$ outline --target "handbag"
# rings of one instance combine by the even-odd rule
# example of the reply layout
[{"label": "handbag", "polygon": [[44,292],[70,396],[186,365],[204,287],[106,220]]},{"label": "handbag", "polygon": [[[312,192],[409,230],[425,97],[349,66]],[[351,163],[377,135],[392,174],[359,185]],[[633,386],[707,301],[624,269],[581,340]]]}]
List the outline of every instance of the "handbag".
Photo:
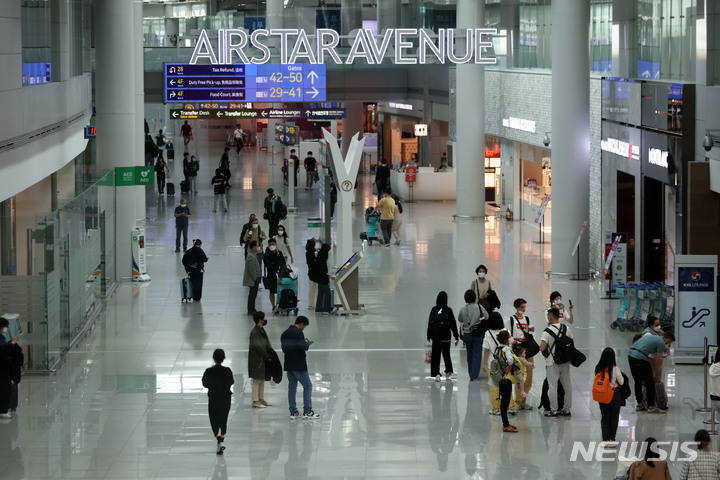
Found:
[{"label": "handbag", "polygon": [[[526,358],[531,358],[539,353],[540,350],[535,338],[520,325],[519,325],[522,332],[526,340],[519,342],[526,350]],[[514,322],[511,321],[511,332],[514,327]],[[517,319],[514,314],[513,318]]]},{"label": "handbag", "polygon": [[[486,332],[486,330],[484,327],[483,319],[481,319],[481,321],[471,329],[469,333],[474,337],[484,337]],[[465,312],[466,314],[466,319],[470,319],[469,313],[469,309],[466,304]]]},{"label": "handbag", "polygon": [[577,368],[585,362],[587,358],[580,350],[576,349],[575,348],[572,358],[570,362],[572,366]]},{"label": "handbag", "polygon": [[431,363],[432,355],[432,346],[430,342],[426,342],[425,346],[424,363],[429,364]]}]

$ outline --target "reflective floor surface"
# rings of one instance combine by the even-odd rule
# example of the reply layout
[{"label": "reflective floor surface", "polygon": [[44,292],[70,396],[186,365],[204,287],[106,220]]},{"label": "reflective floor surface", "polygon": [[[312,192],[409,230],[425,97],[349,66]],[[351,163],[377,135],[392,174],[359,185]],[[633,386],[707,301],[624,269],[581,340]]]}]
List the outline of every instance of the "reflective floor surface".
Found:
[{"label": "reflective floor surface", "polygon": [[[27,376],[20,385],[20,407],[13,419],[0,424],[0,478],[5,479],[338,479],[429,478],[522,479],[613,479],[616,462],[569,461],[573,442],[600,441],[599,410],[590,393],[591,373],[603,346],[616,347],[621,368],[628,372],[626,356],[631,334],[608,330],[620,303],[602,299],[601,284],[544,277],[550,267],[550,247],[533,243],[538,233],[530,225],[489,217],[482,235],[481,223],[453,223],[454,202],[405,204],[402,244],[388,248],[372,245],[360,267],[360,295],[368,313],[360,317],[316,316],[311,312],[306,336],[315,341],[308,355],[315,410],[322,417],[315,421],[291,421],[288,417],[286,382],[267,386],[265,397],[274,406],[261,410],[251,408],[251,387],[247,375],[248,335],[253,324],[245,312],[247,289],[242,287],[243,257],[237,238],[250,212],[260,213],[268,184],[284,197],[278,162],[273,163],[266,152],[245,151],[242,159],[234,158],[229,213],[213,213],[210,179],[223,145],[195,145],[201,161],[199,194],[187,197],[192,213],[190,238],[201,238],[208,257],[202,302],[181,304],[179,286],[183,273],[179,254],[175,254],[172,210],[179,199],[158,198],[157,189],[147,192],[148,273],[153,280],[146,284],[123,283],[107,302],[107,309],[91,334],[70,352],[58,373],[45,377]],[[457,313],[478,263],[486,264],[507,316],[512,313],[512,300],[521,296],[527,299],[530,320],[539,324],[550,292],[557,289],[576,305],[574,331],[577,345],[588,354],[588,362],[572,372],[574,402],[571,418],[545,418],[537,410],[521,411],[513,421],[520,433],[502,433],[500,417],[489,416],[490,397],[486,381],[469,383],[463,346],[453,348],[454,381],[437,383],[429,378],[429,366],[423,363],[426,322],[438,291],[446,290]],[[703,380],[701,367],[677,366],[668,358],[664,373],[671,406],[668,415],[636,414],[631,405],[622,409],[618,440],[641,440],[651,435],[661,440],[689,440],[705,418],[694,411],[702,402]],[[224,348],[236,378],[225,454],[218,457],[207,417],[207,397],[200,380],[216,347]],[[308,234],[306,217],[317,215],[320,205],[317,192],[297,189],[299,214],[286,220],[300,274],[300,311],[307,315],[307,279],[302,246]],[[362,210],[373,202],[368,177],[362,177],[356,198],[354,239],[363,228]],[[267,330],[272,345],[279,350],[279,336],[292,320],[270,315]],[[528,401],[537,407],[544,368],[540,358]],[[182,163],[175,159],[171,180],[179,185]],[[267,292],[260,292],[262,310],[270,311]]]}]

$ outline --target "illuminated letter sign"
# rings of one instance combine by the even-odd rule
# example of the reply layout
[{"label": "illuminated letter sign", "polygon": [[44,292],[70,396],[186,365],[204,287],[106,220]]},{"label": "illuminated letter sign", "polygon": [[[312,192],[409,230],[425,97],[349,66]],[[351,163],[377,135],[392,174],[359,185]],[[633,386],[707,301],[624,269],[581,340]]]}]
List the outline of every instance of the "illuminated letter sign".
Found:
[{"label": "illuminated letter sign", "polygon": [[654,148],[649,148],[648,162],[651,164],[659,166],[659,167],[668,168],[668,158],[669,152],[665,151],[661,151],[660,149]]},{"label": "illuminated letter sign", "polygon": [[333,29],[318,29],[314,36],[301,29],[256,29],[250,35],[243,29],[217,29],[217,38],[212,42],[207,30],[201,30],[189,63],[196,64],[201,58],[213,65],[234,63],[235,58],[241,63],[265,64],[271,62],[271,46],[275,47],[280,64],[292,64],[302,59],[311,64],[325,63],[328,59],[337,64],[352,64],[357,59],[362,59],[369,64],[381,64],[390,50],[388,57],[396,64],[455,63],[496,64],[496,58],[485,56],[492,47],[492,37],[498,30],[489,28],[473,29],[438,29],[437,35],[433,31],[405,28],[385,30],[382,34],[374,35],[370,29],[359,29],[349,41],[351,46],[349,53],[344,59],[337,53],[340,37]]}]

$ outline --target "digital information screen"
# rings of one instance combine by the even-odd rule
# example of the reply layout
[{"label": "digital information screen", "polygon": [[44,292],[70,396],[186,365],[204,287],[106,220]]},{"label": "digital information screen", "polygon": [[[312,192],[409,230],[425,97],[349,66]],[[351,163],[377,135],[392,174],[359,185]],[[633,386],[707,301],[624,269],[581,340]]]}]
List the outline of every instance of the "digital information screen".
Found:
[{"label": "digital information screen", "polygon": [[270,64],[196,65],[177,63],[166,63],[164,71],[165,91],[165,103],[206,102],[223,103],[246,102],[321,102],[326,100],[326,64]]},{"label": "digital information screen", "polygon": [[337,270],[335,276],[338,277],[342,276],[349,268],[349,267],[357,261],[358,261],[360,257],[360,252],[355,252],[348,261]]}]

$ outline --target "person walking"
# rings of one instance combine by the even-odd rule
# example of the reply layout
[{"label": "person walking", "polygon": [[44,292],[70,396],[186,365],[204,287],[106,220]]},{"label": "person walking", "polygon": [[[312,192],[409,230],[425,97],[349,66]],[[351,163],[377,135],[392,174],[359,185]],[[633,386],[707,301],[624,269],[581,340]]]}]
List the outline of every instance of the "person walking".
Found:
[{"label": "person walking", "polygon": [[268,241],[268,245],[263,257],[263,263],[265,271],[265,275],[263,278],[263,283],[264,287],[269,293],[269,297],[272,307],[273,314],[277,313],[276,299],[277,287],[277,277],[281,267],[285,265],[285,258],[281,252],[277,249],[277,243],[275,238],[270,238]]},{"label": "person walking", "polygon": [[240,125],[236,125],[236,129],[234,130],[233,137],[236,149],[236,155],[240,156],[239,155],[241,151],[244,147],[243,137],[243,133],[241,128]]},{"label": "person walking", "polygon": [[[497,339],[499,334],[503,331],[505,331],[503,317],[497,312],[488,313],[486,322],[487,330],[483,338],[482,345],[483,352],[482,365],[482,371],[487,373],[490,379],[490,373],[488,367],[491,356],[501,344],[499,344]],[[494,383],[490,382],[488,384],[490,394],[491,406],[490,415],[501,415],[501,398],[499,389]],[[515,403],[511,398],[509,406],[511,415],[517,414],[517,409]],[[512,397],[512,385],[510,385],[510,393]],[[479,306],[482,312],[484,309],[481,304]]]},{"label": "person walking", "polygon": [[312,410],[312,384],[309,376],[306,356],[312,342],[305,338],[303,331],[310,323],[308,318],[303,315],[296,317],[294,325],[288,327],[281,336],[281,345],[284,356],[284,369],[287,373],[288,383],[288,401],[291,420],[301,418],[296,403],[297,383],[301,384],[303,388],[303,413],[302,418],[309,419],[316,419],[321,417]]},{"label": "person walking", "polygon": [[228,188],[230,187],[230,181],[231,175],[230,162],[228,153],[229,151],[229,147],[225,147],[223,154],[222,154],[219,166],[220,173],[225,177],[225,187]]},{"label": "person walking", "polygon": [[697,452],[697,456],[694,460],[682,462],[680,480],[707,480],[720,478],[720,453],[710,451],[711,438],[708,431],[704,429],[699,429],[694,436],[694,441],[698,444]]},{"label": "person walking", "polygon": [[203,279],[204,273],[204,263],[208,261],[208,258],[202,249],[202,241],[196,238],[193,242],[193,247],[188,250],[184,255],[182,261],[184,267],[191,280],[193,296],[193,299],[196,303],[200,301],[202,297]]},{"label": "person walking", "polygon": [[[667,411],[655,407],[655,383],[660,382],[663,362],[662,354],[676,340],[672,332],[664,332],[662,336],[648,335],[643,336],[632,345],[628,354],[628,362],[634,382],[634,391],[637,404],[636,411],[642,411],[646,409],[643,403],[643,385],[646,391],[647,412],[654,414],[663,414]],[[655,353],[655,358],[649,357]]]},{"label": "person walking", "polygon": [[[546,375],[548,383],[548,396],[551,408],[544,415],[548,417],[565,416],[571,416],[570,410],[572,406],[572,390],[570,374],[570,361],[561,364],[555,363],[555,345],[558,337],[565,335],[572,339],[573,335],[568,326],[564,324],[560,324],[559,319],[560,311],[556,308],[550,308],[547,313],[547,318],[549,325],[544,331],[541,337],[540,350],[546,358]],[[557,392],[558,386],[558,382],[563,388],[565,393],[564,400],[564,407],[559,409]]]},{"label": "person walking", "polygon": [[189,150],[189,144],[194,138],[192,128],[189,124],[187,120],[186,120],[181,128],[181,133],[183,137],[184,143],[184,151],[186,154]]},{"label": "person walking", "polygon": [[451,381],[451,376],[453,372],[453,367],[450,353],[451,345],[451,336],[455,337],[455,346],[457,346],[459,341],[459,337],[457,329],[457,323],[453,311],[448,305],[448,294],[444,291],[440,291],[437,296],[436,300],[436,304],[430,311],[426,335],[428,341],[430,341],[432,346],[431,355],[431,377],[435,377],[435,381],[439,382],[442,378],[440,374],[440,356],[442,355],[445,367],[445,374],[447,381]]},{"label": "person walking", "polygon": [[280,223],[277,228],[277,233],[276,237],[277,245],[278,250],[282,253],[285,258],[285,264],[294,263],[293,255],[288,236],[287,229]]},{"label": "person walking", "polygon": [[[530,325],[530,321],[527,315],[525,314],[527,305],[526,299],[518,298],[512,303],[517,312],[511,316],[509,320],[511,337],[512,336],[516,345],[520,345],[527,349],[528,344],[527,340],[535,330],[534,326]],[[529,392],[532,386],[534,363],[534,357],[526,358],[531,367],[526,368],[525,379],[522,390]],[[529,405],[525,396],[520,395],[520,385],[517,383],[514,397],[516,406],[522,410],[531,410],[532,406]]]},{"label": "person walking", "polygon": [[175,253],[180,252],[180,237],[183,237],[182,247],[184,253],[187,249],[188,240],[187,240],[189,220],[191,217],[191,213],[189,208],[184,198],[180,200],[180,204],[174,209],[174,214],[176,225],[176,246]]},{"label": "person walking", "polygon": [[188,183],[189,192],[196,194],[198,193],[196,181],[199,170],[199,163],[195,156],[192,155],[189,162],[188,171],[188,175],[189,185]]},{"label": "person walking", "polygon": [[217,454],[222,455],[226,447],[224,441],[227,431],[227,422],[231,405],[231,400],[232,392],[230,387],[234,384],[234,377],[231,369],[222,365],[226,357],[223,349],[218,348],[213,353],[213,358],[215,365],[205,370],[202,379],[202,386],[208,389],[208,410],[209,418],[213,434],[216,438],[217,442]]},{"label": "person walking", "polygon": [[12,416],[9,410],[12,388],[12,377],[11,372],[13,363],[12,358],[16,349],[17,342],[19,341],[19,335],[14,336],[8,341],[5,336],[9,328],[9,322],[5,317],[0,317],[0,419],[10,419]]},{"label": "person walking", "polygon": [[403,208],[399,196],[393,194],[392,197],[395,203],[394,212],[394,216],[392,226],[392,233],[396,238],[395,245],[400,245],[400,235],[403,218],[402,220]]},{"label": "person walking", "polygon": [[307,156],[303,163],[306,170],[306,190],[311,190],[316,177],[317,161],[312,155],[312,152],[308,152]]},{"label": "person walking", "polygon": [[378,203],[371,213],[374,214],[381,210],[380,215],[380,226],[383,236],[383,243],[385,247],[389,247],[392,233],[392,228],[394,217],[395,203],[391,196],[389,190],[385,190],[383,193],[383,198]]},{"label": "person walking", "polygon": [[486,278],[488,270],[485,265],[481,264],[475,269],[476,277],[470,287],[476,295],[479,304],[485,309],[489,311],[492,310],[491,306],[488,300],[490,296],[490,292],[492,288],[491,282]]},{"label": "person walking", "polygon": [[297,187],[298,181],[298,175],[300,162],[299,158],[296,154],[296,149],[290,149],[289,161],[293,164],[288,166],[288,168],[294,168],[294,187]]},{"label": "person walking", "polygon": [[[573,324],[574,320],[573,315],[573,306],[571,300],[570,302],[569,309],[566,310],[561,295],[558,291],[553,291],[550,295],[550,308],[557,308],[559,313],[559,324]],[[548,394],[549,387],[548,382],[548,378],[546,377],[543,382],[541,393],[541,400],[539,408],[544,408],[545,412],[547,412],[551,410]],[[564,403],[565,391],[562,385],[558,384],[557,387],[557,400],[558,408],[562,410]]]},{"label": "person walking", "polygon": [[253,314],[253,318],[255,325],[251,331],[249,337],[248,366],[248,375],[252,380],[252,408],[265,408],[271,406],[264,398],[264,391],[266,366],[267,362],[272,362],[272,348],[267,334],[264,327],[268,323],[265,315],[263,311],[258,311]]},{"label": "person walking", "polygon": [[158,148],[161,149],[166,145],[167,141],[162,129],[160,129],[158,134],[155,137],[155,141]]},{"label": "person walking", "polygon": [[145,135],[145,142],[144,146],[145,158],[145,166],[152,166],[154,162],[153,163],[153,159],[159,154],[160,150],[155,143],[150,135]]},{"label": "person walking", "polygon": [[257,218],[255,214],[249,214],[249,221],[243,225],[239,241],[240,244],[243,248],[245,257],[247,256],[248,244],[249,242],[245,240],[245,236],[247,232],[251,229],[255,219]]},{"label": "person walking", "polygon": [[227,207],[226,190],[226,182],[227,180],[219,168],[215,170],[215,175],[211,180],[211,184],[214,188],[214,207],[213,212],[217,212],[218,205],[222,202],[223,207],[225,212],[229,211]]},{"label": "person walking", "polygon": [[596,377],[600,374],[603,381],[610,382],[610,386],[613,390],[612,398],[609,403],[602,403],[598,402],[601,415],[601,433],[603,442],[614,442],[607,445],[608,448],[617,448],[616,436],[619,420],[620,409],[624,401],[619,386],[624,385],[624,378],[621,371],[617,365],[615,352],[611,347],[606,347],[603,351],[594,371]]},{"label": "person walking", "polygon": [[[501,330],[493,340],[496,342],[497,346],[493,353],[496,356],[505,363],[504,374],[501,380],[497,383],[490,377],[489,385],[497,389],[499,398],[499,411],[503,425],[503,432],[514,433],[518,431],[517,427],[511,425],[508,419],[508,414],[510,405],[512,398],[512,380],[508,378],[511,373],[514,364],[516,364],[514,355],[510,347],[511,335],[507,330]],[[486,335],[490,334],[489,330]]]},{"label": "person walking", "polygon": [[657,439],[650,437],[644,440],[645,447],[644,458],[636,461],[630,467],[628,473],[628,480],[672,480],[668,465],[666,461],[660,460],[660,450],[657,445]]},{"label": "person walking", "polygon": [[267,188],[267,195],[264,201],[265,212],[264,217],[269,222],[269,229],[268,233],[270,237],[274,237],[277,233],[278,226],[280,221],[285,218],[287,210],[279,196],[275,194],[273,188]]},{"label": "person walking", "polygon": [[190,193],[189,187],[190,183],[189,179],[190,167],[190,160],[189,153],[185,152],[183,155],[183,174],[185,183],[188,189],[187,192],[183,190],[181,185],[181,193]]},{"label": "person walking", "polygon": [[315,308],[318,288],[318,284],[314,279],[314,264],[317,260],[316,243],[314,239],[311,238],[307,240],[305,248],[306,252],[306,263],[308,267],[308,278],[309,282],[308,295],[308,310],[313,312]]},{"label": "person walking", "polygon": [[390,185],[390,169],[387,163],[387,159],[382,159],[381,164],[377,166],[375,179],[375,183],[377,192],[378,201],[380,201],[385,190],[389,189]]},{"label": "person walking", "polygon": [[160,150],[158,154],[156,162],[154,168],[159,194],[163,195],[166,182],[166,172],[169,173],[169,169],[163,157],[162,150]]},{"label": "person walking", "polygon": [[249,241],[248,254],[245,260],[245,264],[243,280],[243,286],[249,287],[247,306],[247,314],[252,315],[256,312],[255,303],[261,278],[261,269],[259,260],[257,254],[261,252],[261,247],[255,240]]},{"label": "person walking", "polygon": [[248,246],[250,242],[255,241],[262,249],[262,243],[267,237],[265,231],[260,227],[258,219],[253,215],[251,215],[250,228],[245,231],[244,240]]},{"label": "person walking", "polygon": [[313,263],[311,272],[312,276],[311,279],[317,283],[317,298],[315,302],[315,313],[331,313],[333,308],[329,283],[330,279],[336,279],[333,275],[329,273],[328,264],[329,252],[331,248],[330,244],[324,243],[318,252],[317,257]]},{"label": "person walking", "polygon": [[477,304],[475,295],[472,290],[467,290],[464,295],[466,305],[460,309],[458,316],[458,321],[461,325],[461,329],[466,349],[467,356],[468,370],[470,381],[477,381],[482,361],[482,339],[485,333],[483,312]]}]

